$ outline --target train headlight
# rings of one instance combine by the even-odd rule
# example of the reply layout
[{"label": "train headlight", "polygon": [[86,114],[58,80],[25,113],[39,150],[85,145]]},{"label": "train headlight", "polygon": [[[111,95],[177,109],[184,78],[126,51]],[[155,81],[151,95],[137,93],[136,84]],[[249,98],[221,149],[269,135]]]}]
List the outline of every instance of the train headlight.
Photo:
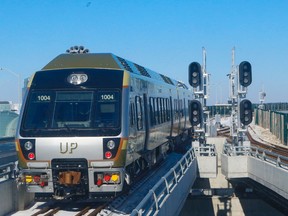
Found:
[{"label": "train headlight", "polygon": [[33,146],[32,142],[28,141],[26,142],[25,142],[24,146],[27,151],[31,150],[33,147]]},{"label": "train headlight", "polygon": [[76,84],[77,86],[78,82],[78,76],[76,75],[72,75],[68,81],[72,84]]},{"label": "train headlight", "polygon": [[83,83],[87,81],[88,79],[88,78],[86,74],[82,74],[81,76],[80,74],[80,82]]},{"label": "train headlight", "polygon": [[67,81],[71,84],[75,85],[79,85],[84,83],[88,80],[88,76],[85,74],[71,74],[67,77]]},{"label": "train headlight", "polygon": [[107,143],[108,150],[109,149],[111,150],[115,148],[115,142],[113,140],[109,140]]}]

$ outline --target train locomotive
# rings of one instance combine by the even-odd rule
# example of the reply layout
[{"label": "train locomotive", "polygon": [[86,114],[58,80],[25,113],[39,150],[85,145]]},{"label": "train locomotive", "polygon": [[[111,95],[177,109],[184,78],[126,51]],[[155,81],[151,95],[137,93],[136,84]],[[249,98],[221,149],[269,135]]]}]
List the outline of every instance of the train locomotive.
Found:
[{"label": "train locomotive", "polygon": [[75,197],[97,198],[114,196],[132,183],[136,176],[144,170],[151,167],[164,158],[167,152],[175,150],[175,144],[188,138],[192,128],[188,116],[188,105],[192,98],[192,93],[184,83],[172,79],[162,74],[157,73],[137,64],[110,53],[98,54],[88,52],[82,47],[72,47],[67,53],[61,54],[51,61],[41,70],[37,72],[30,78],[24,98],[16,135],[16,148],[19,160],[19,181],[25,184],[28,192],[35,193],[38,198],[45,197],[59,199],[64,199]]}]

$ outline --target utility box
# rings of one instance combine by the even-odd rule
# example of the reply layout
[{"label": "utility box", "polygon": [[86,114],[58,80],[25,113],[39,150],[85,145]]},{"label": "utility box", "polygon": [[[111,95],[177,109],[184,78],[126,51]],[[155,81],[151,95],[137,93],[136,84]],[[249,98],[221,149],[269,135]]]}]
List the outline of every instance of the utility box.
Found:
[{"label": "utility box", "polygon": [[205,145],[196,146],[198,145],[193,145],[193,149],[195,153],[195,155],[197,159],[198,171],[198,176],[201,178],[216,178],[218,173],[218,156],[216,150],[216,148],[214,144],[203,144]]}]

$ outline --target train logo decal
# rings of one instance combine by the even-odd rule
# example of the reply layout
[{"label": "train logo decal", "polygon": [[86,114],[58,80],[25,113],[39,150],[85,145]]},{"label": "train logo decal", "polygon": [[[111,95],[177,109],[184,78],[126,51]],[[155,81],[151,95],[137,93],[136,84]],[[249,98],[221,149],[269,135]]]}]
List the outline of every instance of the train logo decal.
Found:
[{"label": "train logo decal", "polygon": [[73,143],[67,143],[69,142],[64,143],[60,142],[60,152],[61,154],[65,154],[67,153],[72,154],[72,152],[78,148],[78,146],[77,142]]}]

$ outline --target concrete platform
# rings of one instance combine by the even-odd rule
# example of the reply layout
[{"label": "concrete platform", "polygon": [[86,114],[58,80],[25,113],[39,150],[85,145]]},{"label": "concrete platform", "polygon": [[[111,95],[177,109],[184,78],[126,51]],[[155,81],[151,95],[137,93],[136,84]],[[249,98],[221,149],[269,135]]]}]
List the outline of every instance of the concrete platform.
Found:
[{"label": "concrete platform", "polygon": [[[192,188],[195,193],[188,197],[181,212],[180,211],[180,216],[201,215],[201,216],[206,215],[226,215],[238,216],[247,215],[253,215],[280,216],[284,215],[279,211],[271,206],[260,198],[255,196],[250,197],[250,195],[246,197],[245,196],[237,197],[235,193],[235,189],[233,185],[228,181],[227,182],[226,176],[222,174],[221,169],[221,158],[223,146],[226,138],[214,138],[212,139],[208,138],[209,143],[215,143],[218,154],[218,174],[216,178],[197,178]],[[238,172],[236,168],[236,172],[242,173],[241,168]],[[248,159],[242,158],[244,161]],[[247,165],[246,167],[246,173],[247,171]],[[240,161],[237,162],[240,164]]]}]

